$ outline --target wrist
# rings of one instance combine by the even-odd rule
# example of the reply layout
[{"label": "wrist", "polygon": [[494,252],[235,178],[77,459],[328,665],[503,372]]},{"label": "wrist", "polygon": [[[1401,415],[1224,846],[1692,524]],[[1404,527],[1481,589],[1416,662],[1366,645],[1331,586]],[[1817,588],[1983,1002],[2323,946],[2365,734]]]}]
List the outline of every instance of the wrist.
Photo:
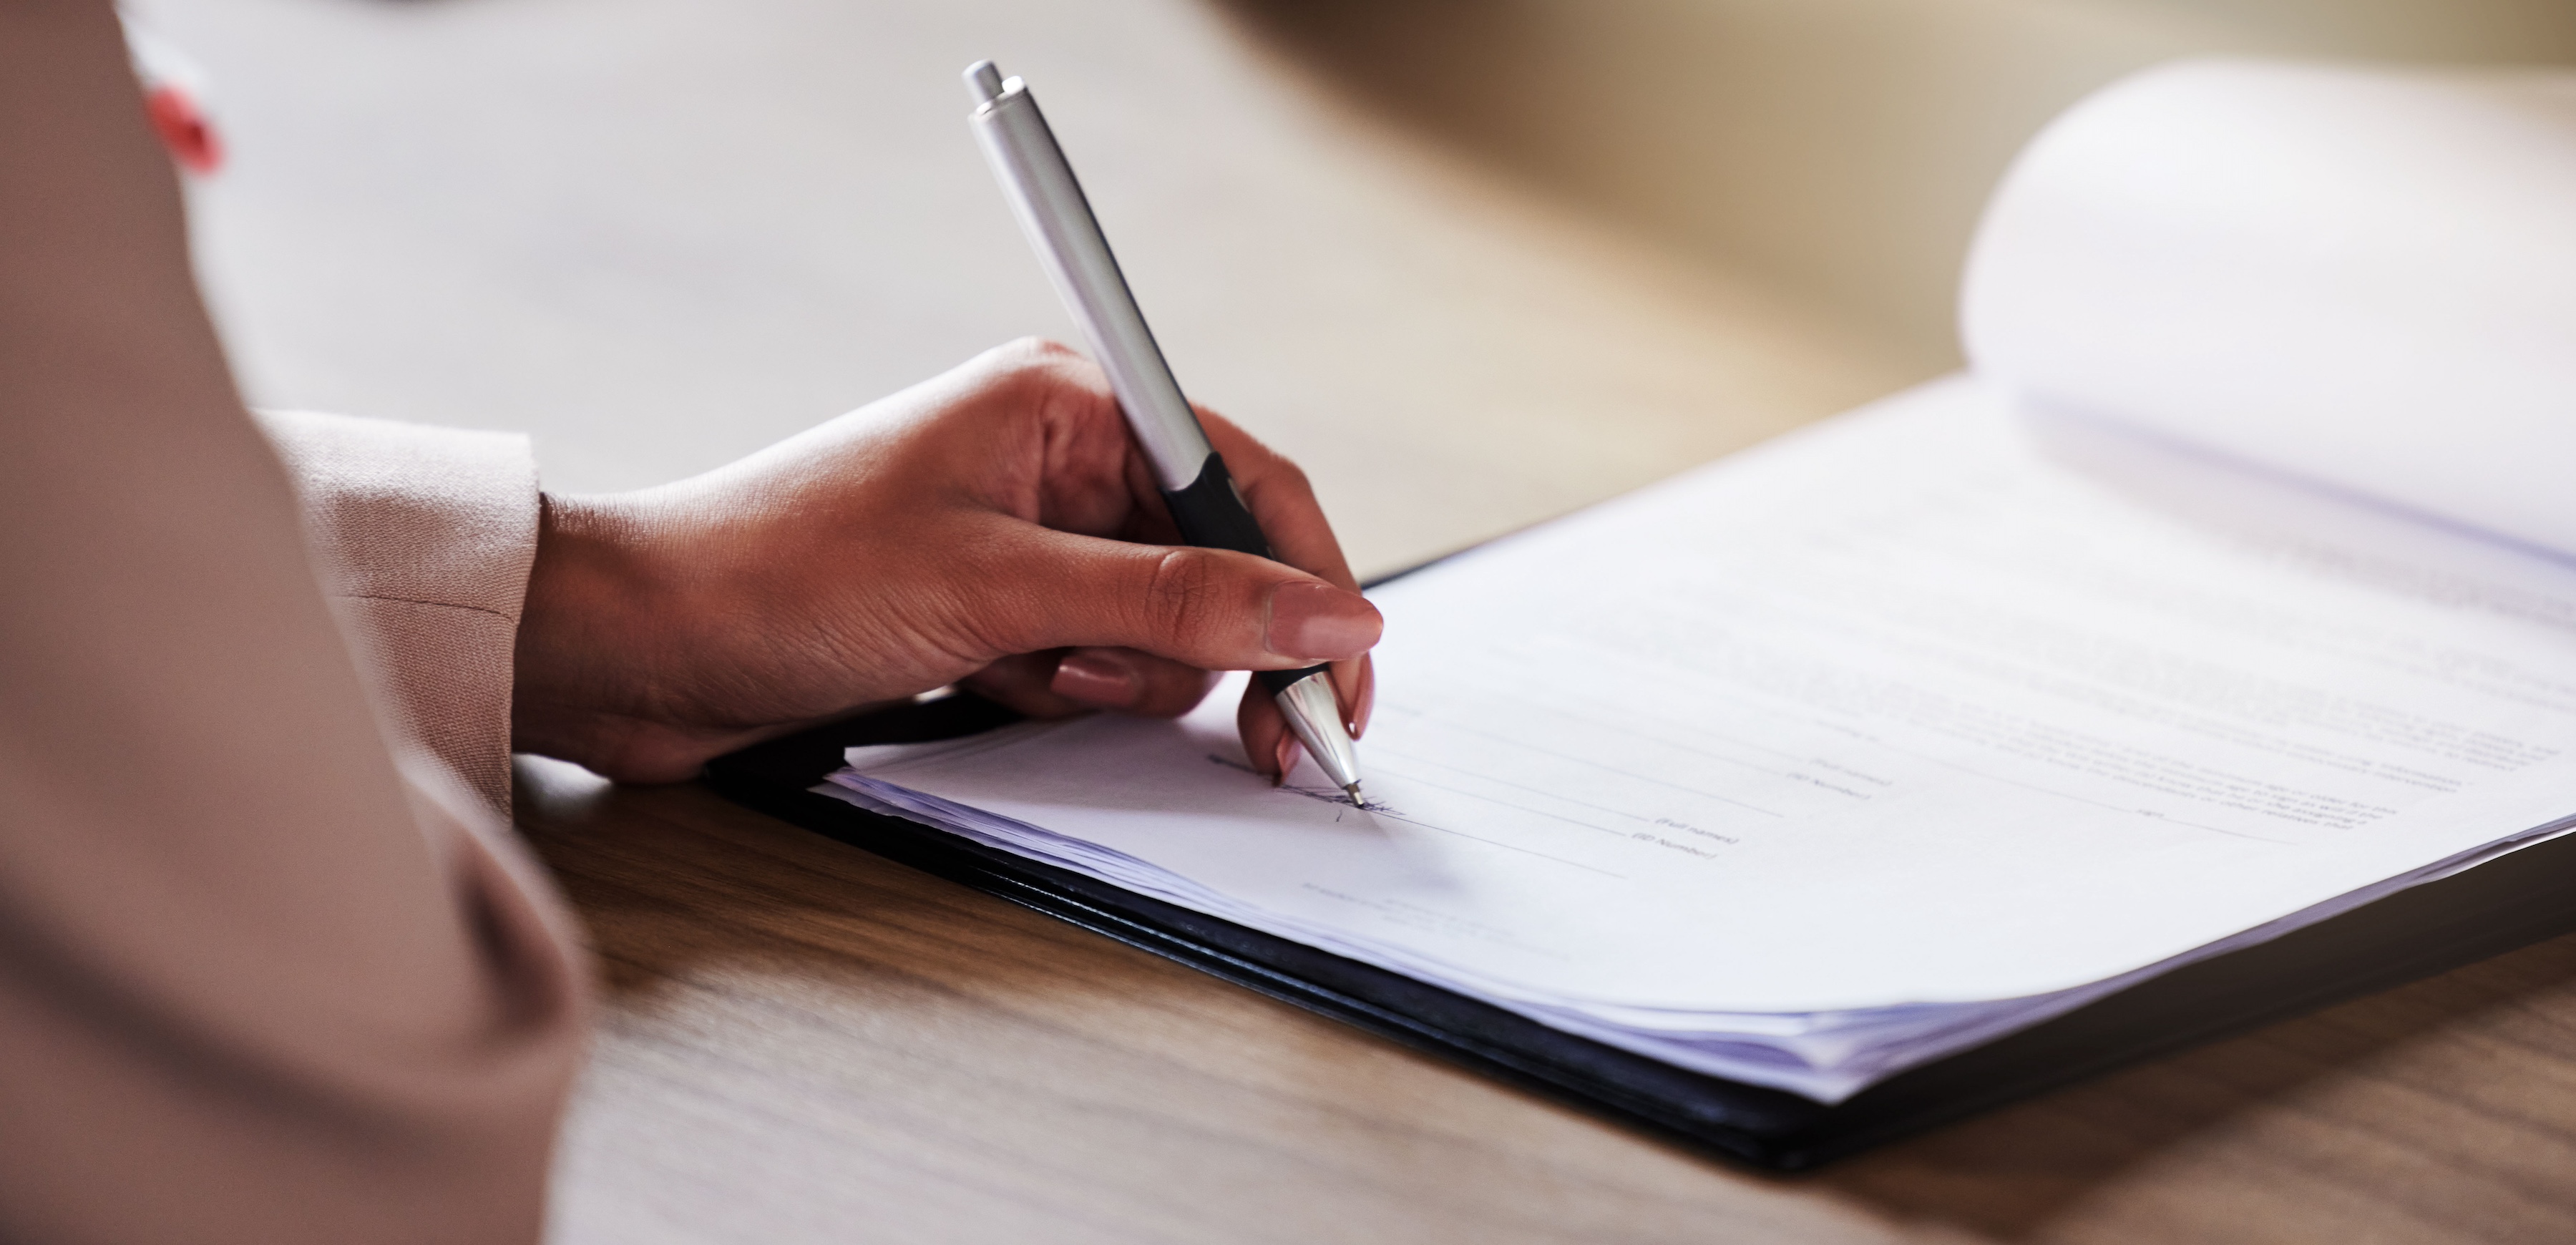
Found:
[{"label": "wrist", "polygon": [[649,655],[633,650],[638,638],[652,634],[642,623],[656,614],[650,524],[636,509],[613,497],[577,497],[542,494],[539,535],[515,642],[512,715],[514,749],[572,760],[613,775],[635,727],[648,719],[650,706],[635,702],[634,690],[651,684],[637,676],[650,665]]}]

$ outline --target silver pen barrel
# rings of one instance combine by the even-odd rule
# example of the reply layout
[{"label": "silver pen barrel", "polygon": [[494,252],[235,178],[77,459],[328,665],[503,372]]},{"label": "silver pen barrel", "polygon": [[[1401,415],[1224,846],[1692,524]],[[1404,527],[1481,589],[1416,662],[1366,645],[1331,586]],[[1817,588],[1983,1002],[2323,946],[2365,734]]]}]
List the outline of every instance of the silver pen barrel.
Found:
[{"label": "silver pen barrel", "polygon": [[[1182,392],[1141,313],[1075,175],[1025,83],[984,61],[968,68],[964,79],[976,105],[969,121],[1043,265],[1104,372],[1162,488],[1174,521],[1189,544],[1272,556],[1267,543]],[[1342,717],[1328,666],[1255,673],[1271,691],[1291,731],[1334,784],[1361,803],[1356,747]]]},{"label": "silver pen barrel", "polygon": [[1363,803],[1355,744],[1342,722],[1338,700],[1328,669],[1309,672],[1273,693],[1290,728],[1328,778],[1357,804]]},{"label": "silver pen barrel", "polygon": [[1044,268],[1113,387],[1165,490],[1186,489],[1213,450],[1148,328],[1074,173],[1023,80],[1001,77],[989,62],[979,62],[967,74],[970,91],[979,97],[970,122]]}]

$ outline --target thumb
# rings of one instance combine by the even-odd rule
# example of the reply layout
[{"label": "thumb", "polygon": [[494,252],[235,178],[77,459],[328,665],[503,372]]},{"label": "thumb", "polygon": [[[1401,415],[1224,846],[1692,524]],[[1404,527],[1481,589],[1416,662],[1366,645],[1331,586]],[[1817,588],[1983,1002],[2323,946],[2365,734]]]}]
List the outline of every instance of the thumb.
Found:
[{"label": "thumb", "polygon": [[1285,669],[1354,657],[1374,646],[1382,629],[1382,617],[1363,596],[1282,564],[1234,551],[1140,544],[1089,537],[1014,522],[990,574],[978,577],[987,590],[972,605],[975,630],[1000,654],[1076,646],[1112,646],[1138,649],[1204,669]]}]

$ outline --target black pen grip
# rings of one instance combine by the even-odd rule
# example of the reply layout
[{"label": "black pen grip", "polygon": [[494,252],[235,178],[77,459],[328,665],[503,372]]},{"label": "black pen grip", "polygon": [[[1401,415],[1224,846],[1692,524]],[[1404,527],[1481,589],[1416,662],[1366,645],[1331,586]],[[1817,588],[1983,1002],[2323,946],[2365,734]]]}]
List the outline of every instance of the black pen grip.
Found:
[{"label": "black pen grip", "polygon": [[[1211,451],[1194,482],[1182,490],[1163,490],[1163,497],[1185,543],[1195,547],[1225,549],[1265,558],[1273,558],[1268,542],[1234,486],[1221,455]],[[1301,669],[1256,672],[1256,677],[1275,694],[1304,677],[1329,669],[1325,664]]]}]

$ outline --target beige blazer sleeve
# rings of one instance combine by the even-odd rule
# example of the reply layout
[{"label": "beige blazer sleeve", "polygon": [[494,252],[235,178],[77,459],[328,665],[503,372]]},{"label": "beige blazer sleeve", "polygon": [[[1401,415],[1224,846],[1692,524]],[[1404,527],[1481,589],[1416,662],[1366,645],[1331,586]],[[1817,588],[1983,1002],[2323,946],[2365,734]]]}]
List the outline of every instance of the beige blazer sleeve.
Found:
[{"label": "beige blazer sleeve", "polygon": [[316,570],[371,681],[384,715],[396,730],[443,761],[498,813],[508,811],[512,649],[536,544],[540,501],[535,470],[526,437],[298,412],[265,412],[258,420],[285,462],[300,492]]},{"label": "beige blazer sleeve", "polygon": [[[581,1050],[586,973],[559,905],[487,808],[435,762],[402,760],[315,574],[289,474],[239,403],[191,282],[174,177],[148,134],[110,6],[98,0],[16,0],[0,6],[0,814],[0,1240],[35,1242],[526,1242],[538,1237],[554,1126]],[[498,443],[289,433],[299,459],[314,463],[320,543],[403,549],[391,559],[328,558],[372,649],[395,655],[382,700],[492,793],[516,567],[532,515],[523,456],[500,469]],[[369,492],[391,451],[445,465],[452,505]],[[449,540],[489,522],[509,533]]]}]

